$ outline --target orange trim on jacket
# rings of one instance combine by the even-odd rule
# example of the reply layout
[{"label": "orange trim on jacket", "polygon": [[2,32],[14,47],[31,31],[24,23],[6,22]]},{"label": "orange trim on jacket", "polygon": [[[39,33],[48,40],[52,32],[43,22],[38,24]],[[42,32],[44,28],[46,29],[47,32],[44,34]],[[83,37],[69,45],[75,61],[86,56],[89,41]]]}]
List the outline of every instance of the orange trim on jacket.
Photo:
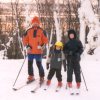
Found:
[{"label": "orange trim on jacket", "polygon": [[[33,27],[29,29],[28,29],[26,33],[23,37],[23,42],[24,46],[29,45],[31,48],[32,46],[32,48],[29,53],[32,54],[42,54],[43,52],[43,50],[39,49],[38,50],[38,46],[41,46],[48,43],[48,39],[45,35],[43,29],[42,29],[38,27],[38,28]],[[33,35],[35,35],[34,31],[36,30],[37,31],[36,34],[36,36]]]}]

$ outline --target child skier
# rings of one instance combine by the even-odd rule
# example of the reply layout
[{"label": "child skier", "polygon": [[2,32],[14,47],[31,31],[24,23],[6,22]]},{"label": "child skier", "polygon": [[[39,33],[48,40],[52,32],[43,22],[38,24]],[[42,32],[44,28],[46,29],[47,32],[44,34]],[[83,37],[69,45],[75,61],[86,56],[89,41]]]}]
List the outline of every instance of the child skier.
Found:
[{"label": "child skier", "polygon": [[47,79],[48,79],[46,84],[48,85],[46,86],[49,86],[51,82],[51,80],[55,73],[56,73],[56,75],[58,82],[58,87],[61,87],[62,85],[62,79],[61,70],[62,64],[63,62],[64,70],[65,72],[66,70],[66,64],[65,57],[64,57],[62,49],[63,49],[63,43],[59,41],[60,42],[56,42],[52,50],[50,50],[49,60],[48,58],[47,63],[47,69],[49,69],[49,66],[50,64],[50,68],[49,73]]},{"label": "child skier", "polygon": [[72,82],[73,80],[72,75],[74,71],[76,82],[76,86],[78,90],[80,87],[81,80],[80,69],[80,62],[79,64],[80,60],[80,55],[81,55],[83,51],[83,47],[81,41],[80,42],[77,38],[76,40],[76,32],[72,29],[68,31],[68,36],[69,40],[64,46],[64,52],[66,56],[67,62],[67,69],[68,67],[67,72],[67,85],[70,89],[71,91],[72,87]]}]

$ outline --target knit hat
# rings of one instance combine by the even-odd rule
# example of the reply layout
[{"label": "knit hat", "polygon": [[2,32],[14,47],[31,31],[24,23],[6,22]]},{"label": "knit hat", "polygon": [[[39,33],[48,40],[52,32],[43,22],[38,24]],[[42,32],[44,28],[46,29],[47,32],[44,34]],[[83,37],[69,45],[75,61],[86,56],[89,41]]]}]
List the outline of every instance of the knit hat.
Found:
[{"label": "knit hat", "polygon": [[76,34],[75,30],[72,29],[68,30],[68,36],[70,40],[70,34],[74,34],[74,38],[76,38]]},{"label": "knit hat", "polygon": [[31,23],[33,24],[36,23],[40,25],[40,21],[38,17],[36,16],[32,19]]}]

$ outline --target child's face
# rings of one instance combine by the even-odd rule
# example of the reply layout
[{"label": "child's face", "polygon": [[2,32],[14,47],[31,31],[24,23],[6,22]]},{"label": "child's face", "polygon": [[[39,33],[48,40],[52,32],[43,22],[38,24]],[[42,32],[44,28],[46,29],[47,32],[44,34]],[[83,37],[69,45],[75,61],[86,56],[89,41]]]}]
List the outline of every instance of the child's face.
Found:
[{"label": "child's face", "polygon": [[60,50],[62,48],[60,46],[56,46],[56,50]]},{"label": "child's face", "polygon": [[72,39],[74,38],[74,34],[72,33],[68,36]]}]

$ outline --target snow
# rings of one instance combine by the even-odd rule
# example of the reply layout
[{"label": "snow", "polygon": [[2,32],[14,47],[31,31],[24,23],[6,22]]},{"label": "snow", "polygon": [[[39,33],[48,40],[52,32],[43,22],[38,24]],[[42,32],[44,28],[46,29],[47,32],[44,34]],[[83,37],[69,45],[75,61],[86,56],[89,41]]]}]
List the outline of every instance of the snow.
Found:
[{"label": "snow", "polygon": [[[66,85],[66,80],[67,76],[66,71],[65,73],[63,68],[62,70],[63,86],[61,90],[57,94],[55,91],[57,85],[57,81],[56,77],[53,77],[51,85],[51,87],[46,91],[43,90],[45,86],[45,84],[36,92],[38,93],[33,94],[30,92],[37,84],[39,79],[38,70],[34,61],[34,70],[35,74],[36,82],[22,88],[18,91],[13,91],[13,85],[24,60],[4,60],[0,59],[0,90],[1,88],[0,95],[0,100],[37,100],[52,100],[50,99],[56,100],[54,99],[61,100],[90,100],[99,100],[100,96],[100,86],[99,88],[100,82],[100,76],[99,78],[100,70],[100,66],[99,68],[100,62],[100,55],[99,50],[100,52],[100,47],[99,47],[95,49],[94,55],[90,56],[85,53],[82,55],[81,65],[82,71],[84,75],[87,86],[89,91],[86,91],[86,89],[83,78],[82,76],[81,94],[78,96],[73,96],[69,95],[69,91],[65,89]],[[26,61],[23,67],[19,77],[14,87],[17,88],[24,85],[27,79],[27,61]],[[84,33],[85,27],[85,25],[84,21],[82,21],[83,19],[81,19],[84,9],[81,9],[80,12],[80,16],[79,16],[82,22],[81,25],[81,28],[83,28],[82,32]],[[89,18],[89,22],[95,21],[93,19],[97,20],[94,18],[92,18],[96,16],[92,16],[90,19],[90,15],[88,16],[89,13],[87,11],[89,11],[89,10],[85,10],[86,12],[85,15],[88,20]],[[48,72],[48,70],[46,70],[46,64],[45,66],[46,61],[47,60],[43,59],[43,64],[45,71],[45,80],[46,80]],[[57,16],[55,16],[55,26],[58,26],[59,23],[57,21]],[[0,58],[3,58],[4,52],[5,51],[0,51]],[[26,24],[28,24],[28,22],[27,22],[29,18],[27,13]],[[99,28],[96,27],[96,32],[97,30],[99,34]],[[84,42],[84,34],[82,35],[82,39]],[[83,3],[85,4],[82,6],[86,6],[86,8],[88,7],[87,4]],[[75,79],[73,83],[73,84],[75,88]],[[60,30],[56,28],[57,33],[59,33],[58,30]],[[94,14],[92,13],[90,14],[92,15]],[[23,1],[25,2],[27,0]],[[92,12],[91,10],[90,8],[91,13]],[[59,37],[58,40],[60,40]],[[84,18],[84,16],[82,17]],[[59,36],[58,34],[57,36]]]},{"label": "snow", "polygon": [[0,59],[3,59],[4,55],[4,50],[1,50],[0,53]]},{"label": "snow", "polygon": [[[92,7],[91,0],[81,0],[81,5],[79,9],[78,10],[79,17],[80,21],[80,40],[81,40],[84,47],[85,47],[85,30],[87,25],[89,28],[89,32],[87,37],[88,45],[89,43],[89,48],[94,48],[94,45],[96,48],[99,44],[100,46],[100,30],[99,26],[100,28],[100,24],[99,20],[94,12]],[[97,36],[98,38],[99,39],[95,41],[94,42],[93,37]]]},{"label": "snow", "polygon": [[[99,88],[100,82],[100,76],[99,78],[100,70],[100,66],[99,68],[100,63],[100,56],[97,57],[99,58],[97,61],[94,56],[98,56],[97,55],[91,56],[84,54],[86,55],[82,55],[81,66],[83,72],[87,85],[89,91],[87,92],[84,84],[83,77],[82,79],[81,94],[78,96],[73,96],[69,95],[69,91],[65,89],[66,83],[66,76],[67,78],[66,72],[63,71],[63,68],[62,70],[63,82],[63,86],[61,90],[57,94],[55,91],[57,83],[57,81],[56,77],[53,77],[51,85],[51,87],[46,91],[43,90],[45,86],[45,85],[38,90],[37,93],[33,94],[30,91],[35,87],[38,82],[38,78],[39,79],[37,67],[36,66],[34,61],[34,66],[36,82],[29,85],[17,91],[13,91],[13,85],[19,71],[24,60],[0,60],[0,90],[1,88],[0,95],[0,100],[34,100],[52,100],[81,100],[99,100],[100,96],[100,86]],[[26,61],[23,67],[19,77],[15,85],[15,87],[19,87],[25,84],[25,82],[27,79],[27,61]],[[48,72],[45,68],[45,59],[43,59],[43,63],[45,71],[45,81],[48,73]],[[75,82],[73,82],[74,88],[75,86]]]}]

